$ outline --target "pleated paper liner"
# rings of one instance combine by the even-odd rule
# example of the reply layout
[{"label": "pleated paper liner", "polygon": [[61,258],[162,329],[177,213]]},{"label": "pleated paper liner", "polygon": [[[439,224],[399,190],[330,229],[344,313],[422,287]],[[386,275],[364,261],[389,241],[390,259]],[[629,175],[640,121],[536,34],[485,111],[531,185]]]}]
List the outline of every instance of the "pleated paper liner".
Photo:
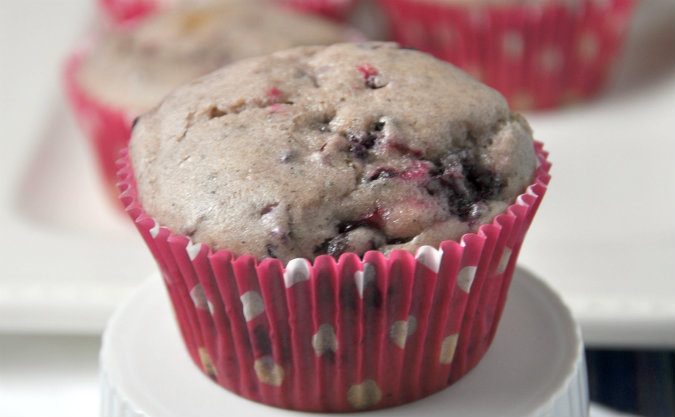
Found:
[{"label": "pleated paper liner", "polygon": [[133,120],[135,116],[129,112],[107,105],[86,92],[84,88],[79,84],[77,77],[78,70],[85,56],[93,46],[94,40],[90,38],[80,43],[68,57],[64,66],[63,77],[65,92],[71,108],[78,125],[91,146],[97,162],[104,186],[114,202],[118,206],[117,169],[116,161],[119,157],[121,150],[127,146],[130,137]]},{"label": "pleated paper liner", "polygon": [[554,1],[500,5],[491,4],[487,5],[476,4],[458,5],[430,0],[377,0],[389,22],[390,34],[395,41],[435,55],[458,66],[480,80],[501,92],[508,100],[512,108],[519,110],[552,108],[595,96],[604,85],[624,42],[636,0],[580,0],[575,3],[562,0]]},{"label": "pleated paper liner", "polygon": [[357,0],[278,0],[280,3],[298,11],[314,13],[337,21],[345,21],[357,2]]},{"label": "pleated paper liner", "polygon": [[[171,5],[171,1],[163,0],[98,0],[99,7],[108,20],[117,25],[128,25],[140,20],[158,10]],[[281,4],[302,12],[306,12],[320,15],[335,20],[344,21],[356,2],[356,0],[276,0]],[[212,3],[218,3],[218,0],[211,0]],[[233,0],[221,0],[224,2]],[[187,0],[182,3],[189,3]]]},{"label": "pleated paper liner", "polygon": [[521,243],[548,186],[550,165],[540,143],[535,144],[539,162],[534,183],[506,211],[474,233],[463,235],[461,242],[444,241],[439,248],[421,247],[415,256],[397,249],[385,257],[381,252],[369,251],[361,258],[352,253],[343,254],[338,261],[327,255],[320,256],[312,263],[305,259],[294,259],[285,266],[277,259],[258,261],[249,255],[236,257],[227,250],[212,251],[207,245],[192,242],[185,236],[177,236],[148,216],[137,199],[133,170],[126,153],[120,162],[121,199],[156,260],[163,276],[187,350],[199,368],[221,386],[246,398],[277,407],[309,411],[340,412],[389,407],[417,400],[452,384],[476,365],[490,345],[498,325]]},{"label": "pleated paper liner", "polygon": [[154,12],[161,6],[161,0],[98,0],[99,7],[108,20],[115,24],[121,25],[132,24],[137,21]]}]

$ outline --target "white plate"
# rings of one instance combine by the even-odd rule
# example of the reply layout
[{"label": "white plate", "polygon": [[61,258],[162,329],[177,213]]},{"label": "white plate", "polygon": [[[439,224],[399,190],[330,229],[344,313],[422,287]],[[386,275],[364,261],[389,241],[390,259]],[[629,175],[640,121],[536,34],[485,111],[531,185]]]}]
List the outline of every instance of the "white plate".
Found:
[{"label": "white plate", "polygon": [[[458,382],[446,389],[419,401],[402,406],[364,413],[333,415],[340,416],[443,416],[452,415],[474,417],[498,415],[528,417],[588,415],[588,391],[580,330],[559,297],[542,282],[522,269],[516,269],[502,320],[492,345],[479,364]],[[317,416],[326,414],[295,412],[261,405],[239,397],[216,385],[193,364],[184,347],[161,279],[157,274],[126,302],[113,316],[104,334],[101,354],[102,392],[102,414],[107,417],[158,417],[242,415],[253,417],[291,416]]]},{"label": "white plate", "polygon": [[[537,138],[546,143],[553,165],[551,186],[521,252],[520,263],[542,276],[563,295],[582,327],[587,344],[619,346],[675,346],[675,301],[675,125],[674,27],[672,4],[666,0],[641,1],[623,61],[619,64],[609,91],[597,100],[570,109],[528,115]],[[2,2],[2,49],[3,55],[2,80],[11,99],[3,98],[3,135],[0,156],[0,217],[2,268],[0,279],[0,331],[100,332],[114,307],[139,284],[139,278],[154,270],[154,264],[138,236],[123,215],[110,206],[98,187],[97,175],[84,140],[74,126],[58,87],[57,66],[77,36],[72,28],[82,28],[90,21],[92,3],[85,0],[26,0],[22,2]],[[29,27],[41,27],[41,36],[30,35]]]}]

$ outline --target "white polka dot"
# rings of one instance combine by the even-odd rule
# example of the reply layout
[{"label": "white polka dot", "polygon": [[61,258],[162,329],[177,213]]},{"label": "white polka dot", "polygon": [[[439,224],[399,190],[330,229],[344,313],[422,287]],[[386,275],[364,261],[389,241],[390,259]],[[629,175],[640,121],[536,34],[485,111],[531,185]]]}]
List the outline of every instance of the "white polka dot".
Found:
[{"label": "white polka dot", "polygon": [[249,291],[241,295],[240,299],[243,305],[243,313],[246,321],[250,321],[264,312],[265,308],[263,300],[261,296],[258,292],[253,291]]},{"label": "white polka dot", "polygon": [[577,53],[579,57],[582,61],[589,62],[593,61],[597,57],[599,50],[600,45],[598,40],[596,36],[591,32],[586,32],[580,36],[577,47]]},{"label": "white polka dot", "polygon": [[204,310],[208,310],[209,308],[208,302],[203,286],[199,283],[194,286],[190,292],[190,296],[196,308]]},{"label": "white polka dot", "polygon": [[504,55],[510,58],[514,59],[518,59],[522,56],[524,49],[524,41],[520,33],[511,31],[504,34],[502,40],[502,48]]},{"label": "white polka dot", "polygon": [[457,284],[464,292],[469,293],[476,274],[477,268],[476,266],[466,266],[459,271],[457,279]]},{"label": "white polka dot", "polygon": [[470,10],[468,13],[468,20],[472,26],[477,27],[483,27],[488,24],[489,18],[486,12],[482,8],[478,8],[475,10]]},{"label": "white polka dot", "polygon": [[284,369],[274,361],[273,357],[268,355],[269,356],[264,356],[258,359],[254,362],[254,369],[258,378],[262,383],[275,386],[279,386],[282,384],[284,377]]},{"label": "white polka dot", "polygon": [[395,321],[392,325],[390,329],[389,335],[392,340],[396,345],[402,349],[404,349],[407,338],[415,332],[417,327],[417,319],[413,316],[409,316],[406,321]]},{"label": "white polka dot", "polygon": [[538,57],[541,70],[548,73],[559,72],[562,68],[562,63],[563,61],[562,54],[558,47],[554,46],[549,46],[543,48],[540,52]]},{"label": "white polka dot", "polygon": [[446,365],[452,363],[455,353],[458,340],[458,334],[453,334],[448,336],[443,340],[441,348],[440,356],[439,360],[441,364],[445,364]]},{"label": "white polka dot", "polygon": [[363,294],[365,287],[374,282],[375,278],[376,271],[372,264],[368,263],[364,263],[363,267],[363,271],[355,271],[354,278],[357,288],[360,297],[363,298]]},{"label": "white polka dot", "polygon": [[203,368],[206,373],[213,378],[216,379],[217,375],[217,372],[212,360],[211,360],[210,356],[207,351],[204,347],[198,347],[198,353]]},{"label": "white polka dot", "polygon": [[526,110],[534,108],[535,101],[533,95],[526,91],[522,90],[512,94],[509,99],[511,106],[515,109],[522,110]]},{"label": "white polka dot", "polygon": [[447,25],[441,25],[436,28],[435,34],[438,38],[446,47],[450,44],[455,43],[456,39],[456,32],[451,26]]},{"label": "white polka dot", "polygon": [[628,30],[630,22],[630,15],[621,14],[617,14],[611,17],[608,17],[609,22],[607,24],[608,28],[616,35],[622,35]]},{"label": "white polka dot", "polygon": [[202,243],[193,243],[192,241],[188,240],[188,242],[186,246],[186,251],[190,259],[190,260],[194,260],[198,255],[202,247]]},{"label": "white polka dot", "polygon": [[286,269],[284,273],[284,280],[286,288],[289,288],[296,284],[310,279],[310,272],[308,264],[306,260],[301,258],[297,258],[288,262]]},{"label": "white polka dot", "polygon": [[419,248],[416,254],[416,260],[437,274],[439,270],[443,252],[434,248],[426,245]]},{"label": "white polka dot", "polygon": [[479,64],[473,63],[463,64],[462,68],[465,72],[475,79],[480,81],[481,80],[482,80],[484,76],[484,72],[483,67]]},{"label": "white polka dot", "polygon": [[321,356],[324,353],[328,351],[336,352],[338,348],[338,343],[337,339],[336,334],[333,327],[329,324],[322,324],[319,328],[316,334],[313,335],[312,341],[312,345],[315,352],[317,356]]},{"label": "white polka dot", "polygon": [[160,229],[160,227],[158,223],[153,219],[153,225],[150,229],[149,231],[153,239],[157,237],[159,233]]},{"label": "white polka dot", "polygon": [[353,385],[348,389],[347,398],[348,402],[356,409],[361,409],[371,407],[379,403],[382,397],[381,391],[375,381],[368,379],[359,384]]},{"label": "white polka dot", "polygon": [[[531,196],[536,198],[537,196],[532,189],[532,187],[528,187],[525,193],[521,194],[516,200],[516,204],[527,207],[529,207],[529,203],[526,202],[524,198],[527,195]],[[538,158],[537,160],[538,164],[542,164],[541,163]]]},{"label": "white polka dot", "polygon": [[503,273],[506,269],[508,265],[511,255],[512,251],[509,247],[505,247],[499,262],[496,273],[498,275]]},{"label": "white polka dot", "polygon": [[[583,101],[586,95],[583,91],[579,89],[574,87],[570,87],[563,92],[560,101],[564,106],[572,105],[579,102]],[[537,165],[537,169],[541,165],[541,161],[537,160],[538,164]]]}]

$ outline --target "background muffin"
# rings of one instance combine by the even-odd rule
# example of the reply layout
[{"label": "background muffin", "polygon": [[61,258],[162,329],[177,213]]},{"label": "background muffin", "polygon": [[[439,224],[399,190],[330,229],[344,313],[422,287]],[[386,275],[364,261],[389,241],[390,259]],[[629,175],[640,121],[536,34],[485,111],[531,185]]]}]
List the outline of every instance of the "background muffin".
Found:
[{"label": "background muffin", "polygon": [[396,41],[431,53],[458,66],[502,93],[516,109],[551,108],[590,97],[598,93],[606,81],[625,38],[635,4],[634,0],[377,0],[389,21],[390,34]]},{"label": "background muffin", "polygon": [[170,9],[150,18],[134,29],[114,31],[98,40],[95,47],[83,61],[76,75],[78,83],[88,92],[106,103],[138,112],[146,111],[155,105],[173,88],[199,76],[242,58],[259,55],[299,45],[319,45],[348,40],[353,34],[343,27],[309,16],[288,12],[269,4],[264,5],[247,2],[231,2],[227,4],[208,7],[187,7]]},{"label": "background muffin", "polygon": [[425,54],[382,42],[300,48],[235,63],[178,89],[137,122],[121,174],[122,200],[161,268],[188,350],[196,364],[220,385],[250,399],[281,407],[312,411],[345,411],[386,407],[420,399],[451,384],[475,366],[489,346],[496,331],[520,245],[547,185],[549,164],[523,119],[510,112],[502,96],[452,67]]},{"label": "background muffin", "polygon": [[185,7],[168,10],[155,14],[132,28],[114,29],[99,36],[72,56],[66,67],[66,85],[68,94],[80,124],[95,146],[105,175],[111,183],[115,181],[115,164],[119,150],[126,145],[133,119],[153,107],[170,91],[177,86],[235,60],[300,45],[327,44],[353,39],[356,35],[349,29],[311,16],[296,14],[268,4],[263,7],[261,3],[231,2],[223,5],[204,7]]}]

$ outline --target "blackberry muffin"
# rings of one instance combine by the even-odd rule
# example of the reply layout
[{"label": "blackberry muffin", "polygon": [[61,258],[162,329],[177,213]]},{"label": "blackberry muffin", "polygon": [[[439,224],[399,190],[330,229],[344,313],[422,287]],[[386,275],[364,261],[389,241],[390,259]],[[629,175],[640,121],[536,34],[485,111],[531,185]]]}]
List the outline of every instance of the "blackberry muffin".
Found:
[{"label": "blackberry muffin", "polygon": [[386,407],[414,401],[450,385],[476,365],[493,340],[520,246],[548,182],[549,165],[525,120],[510,111],[503,97],[445,62],[392,43],[371,43],[297,48],[232,64],[172,92],[157,108],[138,119],[120,172],[122,200],[162,271],[188,351],[201,370],[220,385],[247,398],[275,406],[308,411],[348,411]]},{"label": "blackberry muffin", "polygon": [[143,206],[160,224],[216,249],[227,249],[236,254],[252,254],[258,258],[275,257],[285,262],[298,257],[313,259],[322,253],[337,256],[346,251],[361,255],[371,249],[387,253],[397,248],[413,251],[421,245],[437,246],[442,240],[454,240],[488,222],[507,207],[532,182],[536,162],[531,131],[524,118],[510,112],[503,97],[454,68],[417,51],[402,50],[392,43],[364,43],[323,49],[315,48],[297,49],[260,60],[249,60],[212,74],[170,95],[155,112],[142,117],[134,132],[130,150]]}]

